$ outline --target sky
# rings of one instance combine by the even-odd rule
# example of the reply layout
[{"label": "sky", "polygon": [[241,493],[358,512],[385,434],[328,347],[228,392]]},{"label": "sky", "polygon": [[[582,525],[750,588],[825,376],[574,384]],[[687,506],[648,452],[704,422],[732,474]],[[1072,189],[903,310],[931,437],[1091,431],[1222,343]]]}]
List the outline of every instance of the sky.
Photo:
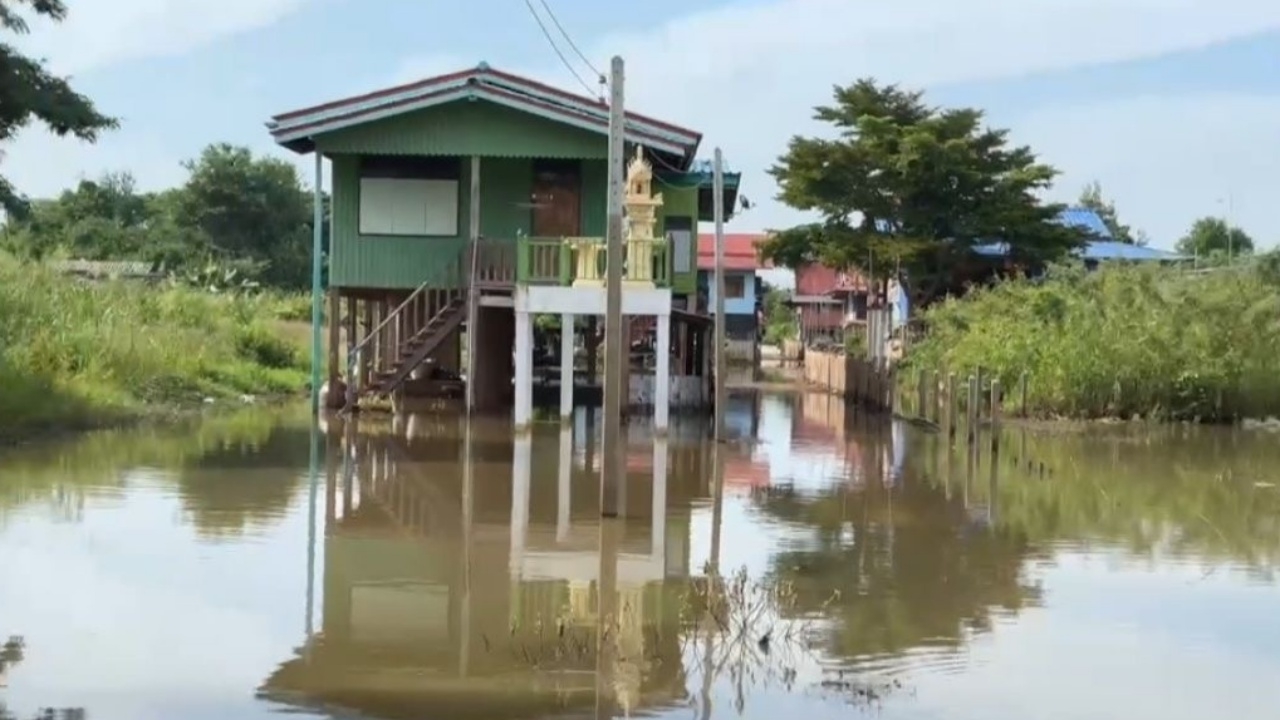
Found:
[{"label": "sky", "polygon": [[[1280,217],[1266,201],[1280,192],[1280,3],[1263,0],[841,0],[655,0],[621,5],[583,0],[545,0],[593,66],[606,71],[612,54],[627,60],[626,107],[704,132],[703,155],[721,146],[730,170],[743,172],[742,193],[755,205],[728,225],[735,232],[785,227],[807,218],[775,201],[776,187],[766,172],[791,136],[821,134],[811,109],[829,100],[833,86],[868,77],[925,90],[934,104],[975,106],[1062,172],[1049,198],[1069,202],[1092,180],[1116,203],[1122,221],[1146,232],[1155,247],[1170,248],[1198,216],[1217,215],[1241,226],[1264,248],[1280,242]],[[226,141],[294,160],[309,183],[310,160],[274,146],[263,123],[278,113],[480,63],[543,80],[569,90],[582,90],[533,20],[524,0],[68,0],[70,16],[61,26],[37,23],[19,45],[42,57],[123,124],[92,146],[29,129],[5,148],[0,170],[32,197],[46,196],[105,171],[129,170],[144,190],[183,182],[182,163],[211,142]],[[566,47],[567,57],[592,86],[591,70]]]}]

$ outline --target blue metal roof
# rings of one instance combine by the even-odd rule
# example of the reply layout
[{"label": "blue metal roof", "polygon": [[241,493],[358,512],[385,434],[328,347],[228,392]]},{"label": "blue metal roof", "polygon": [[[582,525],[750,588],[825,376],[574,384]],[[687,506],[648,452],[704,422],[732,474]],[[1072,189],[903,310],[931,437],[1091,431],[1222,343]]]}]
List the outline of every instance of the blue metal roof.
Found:
[{"label": "blue metal roof", "polygon": [[1086,230],[1101,240],[1114,240],[1114,237],[1102,218],[1098,213],[1090,209],[1082,207],[1068,207],[1059,214],[1056,222],[1071,227],[1078,227]]},{"label": "blue metal roof", "polygon": [[1080,254],[1086,260],[1093,260],[1168,261],[1184,259],[1183,255],[1159,249],[1128,244],[1111,240],[1109,241],[1097,241],[1088,243]]},{"label": "blue metal roof", "polygon": [[[1068,207],[1058,216],[1057,222],[1069,226],[1083,228],[1099,238],[1089,242],[1076,254],[1084,260],[1093,261],[1125,260],[1130,261],[1168,261],[1186,259],[1183,255],[1153,248],[1132,245],[1116,241],[1099,214],[1091,209],[1080,207]],[[973,247],[975,253],[987,256],[1002,256],[1009,253],[1009,243],[1000,242]]]}]

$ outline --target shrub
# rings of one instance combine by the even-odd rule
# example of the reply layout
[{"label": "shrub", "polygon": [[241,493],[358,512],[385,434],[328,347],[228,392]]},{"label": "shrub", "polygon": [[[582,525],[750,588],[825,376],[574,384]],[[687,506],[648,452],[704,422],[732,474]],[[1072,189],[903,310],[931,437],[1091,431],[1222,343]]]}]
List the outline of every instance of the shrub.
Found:
[{"label": "shrub", "polygon": [[1055,268],[1041,281],[1010,281],[941,303],[924,313],[929,335],[912,348],[909,367],[944,370],[964,376],[981,368],[1010,388],[1024,371],[1029,376],[1028,401],[1030,411],[1043,415],[1083,418],[1140,416],[1158,419],[1196,419],[1210,421],[1280,414],[1280,289],[1258,272],[1226,270],[1201,274],[1159,267],[1113,266],[1089,274],[1075,267]]},{"label": "shrub", "polygon": [[187,402],[242,393],[265,393],[300,388],[305,381],[299,350],[264,329],[271,316],[266,303],[247,295],[213,294],[181,285],[146,285],[124,282],[88,283],[66,277],[38,264],[22,263],[0,254],[0,404],[0,427],[11,433],[52,428],[88,425],[139,412],[146,404]]}]

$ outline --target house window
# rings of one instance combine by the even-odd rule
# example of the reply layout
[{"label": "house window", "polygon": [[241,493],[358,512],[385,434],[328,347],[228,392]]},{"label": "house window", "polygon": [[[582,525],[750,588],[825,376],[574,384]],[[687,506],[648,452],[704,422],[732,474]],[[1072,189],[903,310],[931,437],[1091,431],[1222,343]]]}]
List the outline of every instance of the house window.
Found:
[{"label": "house window", "polygon": [[724,280],[725,286],[725,299],[741,299],[746,297],[746,279],[743,275],[737,274],[727,274]]},{"label": "house window", "polygon": [[461,161],[456,158],[365,156],[361,161],[360,174],[359,231],[361,235],[421,236],[456,237],[459,231]]},{"label": "house window", "polygon": [[693,244],[693,230],[694,224],[692,218],[681,216],[667,216],[664,222],[664,227],[673,259],[673,273],[685,273],[694,272],[695,250]]}]

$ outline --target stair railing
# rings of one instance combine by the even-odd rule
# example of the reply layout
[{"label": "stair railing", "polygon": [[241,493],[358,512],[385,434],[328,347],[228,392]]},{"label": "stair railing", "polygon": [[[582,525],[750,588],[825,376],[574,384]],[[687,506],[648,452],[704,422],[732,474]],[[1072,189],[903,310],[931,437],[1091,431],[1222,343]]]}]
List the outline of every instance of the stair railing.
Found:
[{"label": "stair railing", "polygon": [[[412,293],[380,322],[377,326],[372,329],[347,353],[347,369],[345,409],[349,411],[356,407],[356,385],[355,381],[356,369],[359,365],[367,347],[378,335],[383,330],[421,295],[425,294],[430,288],[439,279],[436,273],[431,273]],[[443,266],[451,271],[453,263]],[[472,264],[474,270],[474,260]]]}]

